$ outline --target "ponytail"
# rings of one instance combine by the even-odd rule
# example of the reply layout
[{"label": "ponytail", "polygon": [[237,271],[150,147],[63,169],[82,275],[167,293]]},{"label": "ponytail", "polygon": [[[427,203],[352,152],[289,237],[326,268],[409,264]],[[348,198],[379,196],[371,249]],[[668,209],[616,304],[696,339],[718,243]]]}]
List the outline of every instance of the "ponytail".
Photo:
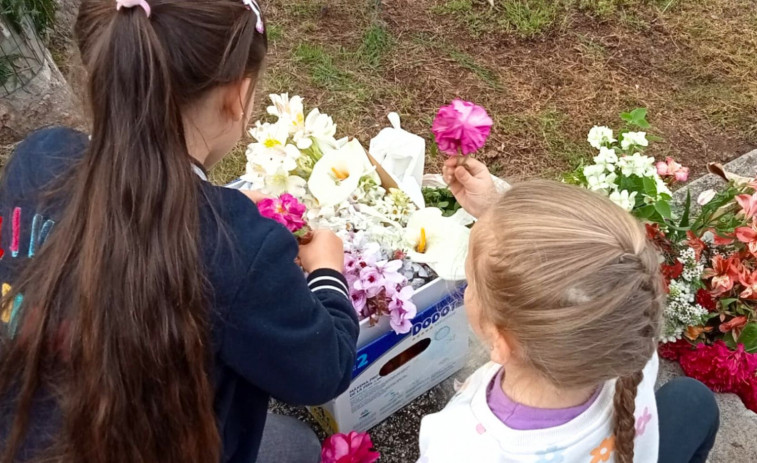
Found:
[{"label": "ponytail", "polygon": [[643,372],[638,372],[630,376],[619,378],[616,383],[614,399],[614,409],[613,430],[615,438],[615,450],[617,463],[633,463],[634,456],[635,424],[635,402],[638,386],[643,378]]},{"label": "ponytail", "polygon": [[53,443],[40,458],[59,463],[153,463],[204,463],[220,461],[221,444],[213,408],[209,330],[209,311],[199,245],[200,180],[192,171],[182,120],[182,107],[210,88],[255,74],[265,54],[265,36],[255,32],[256,19],[240,1],[187,2],[151,1],[151,18],[138,8],[117,10],[111,1],[84,0],[76,27],[82,56],[90,74],[89,88],[93,122],[90,146],[66,185],[68,200],[55,229],[37,255],[28,262],[3,303],[24,294],[17,337],[2,337],[0,367],[0,396],[14,393],[14,420],[0,463],[12,463],[24,442],[33,397],[42,385],[49,386],[61,410],[62,426]]}]

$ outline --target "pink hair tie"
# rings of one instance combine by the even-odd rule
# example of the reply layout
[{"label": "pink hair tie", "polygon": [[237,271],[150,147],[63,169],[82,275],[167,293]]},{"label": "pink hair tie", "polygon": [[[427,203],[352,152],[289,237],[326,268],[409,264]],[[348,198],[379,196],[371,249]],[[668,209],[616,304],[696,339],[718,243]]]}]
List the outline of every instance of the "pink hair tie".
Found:
[{"label": "pink hair tie", "polygon": [[256,15],[256,30],[261,34],[265,33],[265,28],[262,16],[262,12],[256,0],[242,0],[245,5]]},{"label": "pink hair tie", "polygon": [[149,18],[151,13],[151,8],[146,0],[116,0],[116,5],[117,5],[116,9],[119,10],[123,7],[126,8],[141,7],[144,11],[147,17]]}]

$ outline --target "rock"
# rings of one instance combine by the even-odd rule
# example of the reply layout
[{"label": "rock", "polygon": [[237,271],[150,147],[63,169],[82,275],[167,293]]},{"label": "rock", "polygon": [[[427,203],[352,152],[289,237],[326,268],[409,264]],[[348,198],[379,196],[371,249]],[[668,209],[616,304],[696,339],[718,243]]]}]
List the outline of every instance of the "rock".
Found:
[{"label": "rock", "polygon": [[[53,61],[51,55],[32,31],[31,25],[27,25],[18,33],[6,24],[6,29],[13,32],[0,41],[2,55],[7,56],[20,55],[25,67],[19,66],[13,79],[8,81],[8,85],[0,88],[0,92],[4,92],[0,101],[0,143],[7,144],[20,140],[30,132],[41,127],[60,124],[78,128],[84,127],[84,118],[68,84]],[[0,22],[8,20],[2,16]]]},{"label": "rock", "polygon": [[[700,208],[696,201],[700,193],[709,189],[719,189],[725,185],[725,181],[721,178],[713,174],[708,174],[700,178],[677,190],[674,194],[674,201],[679,204],[682,204],[686,198],[687,191],[691,193],[692,205],[692,212],[697,212]],[[725,171],[747,177],[757,177],[757,149],[741,156],[730,162],[724,165]]]}]

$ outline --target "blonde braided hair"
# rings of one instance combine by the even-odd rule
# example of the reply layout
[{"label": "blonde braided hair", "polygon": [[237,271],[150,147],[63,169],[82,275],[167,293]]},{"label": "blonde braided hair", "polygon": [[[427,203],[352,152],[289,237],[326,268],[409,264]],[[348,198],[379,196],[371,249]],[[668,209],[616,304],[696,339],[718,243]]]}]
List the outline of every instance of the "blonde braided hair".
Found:
[{"label": "blonde braided hair", "polygon": [[617,379],[614,401],[614,425],[616,462],[627,463],[633,462],[635,429],[634,413],[636,390],[643,377],[642,370],[654,353],[661,325],[663,293],[656,251],[647,240],[642,225],[628,213],[598,194],[572,186],[546,181],[533,181],[517,184],[493,205],[474,228],[471,252],[473,271],[471,282],[482,301],[482,318],[517,341],[518,358],[559,388],[578,388],[596,386],[608,380]]}]

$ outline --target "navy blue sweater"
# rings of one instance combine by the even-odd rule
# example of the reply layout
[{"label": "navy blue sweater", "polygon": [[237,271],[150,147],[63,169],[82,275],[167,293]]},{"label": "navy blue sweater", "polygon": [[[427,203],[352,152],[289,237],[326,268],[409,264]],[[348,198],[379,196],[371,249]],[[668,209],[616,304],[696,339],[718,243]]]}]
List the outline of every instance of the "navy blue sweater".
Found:
[{"label": "navy blue sweater", "polygon": [[[255,205],[240,192],[202,182],[200,211],[203,269],[212,289],[210,293],[214,370],[211,374],[215,389],[215,407],[223,443],[223,462],[247,463],[255,461],[265,421],[270,396],[292,404],[320,404],[338,395],[348,387],[355,358],[358,322],[348,297],[346,281],[338,272],[324,269],[313,272],[307,280],[294,262],[299,249],[296,241],[284,227],[260,216]],[[86,149],[88,136],[66,128],[51,128],[34,133],[19,145],[4,171],[0,191],[1,238],[0,283],[13,284],[19,263],[33,255],[49,233],[55,233],[54,222],[59,219],[64,197],[43,204],[40,197],[54,180],[70,171]],[[29,434],[27,448],[45,447],[36,436],[49,435],[54,429],[39,432],[40,423],[31,423],[35,432]],[[55,410],[37,410],[33,415],[38,421],[55,414]],[[0,442],[11,418],[0,415]],[[3,320],[12,324],[14,314],[3,313]],[[222,228],[229,237],[221,236]]]}]

